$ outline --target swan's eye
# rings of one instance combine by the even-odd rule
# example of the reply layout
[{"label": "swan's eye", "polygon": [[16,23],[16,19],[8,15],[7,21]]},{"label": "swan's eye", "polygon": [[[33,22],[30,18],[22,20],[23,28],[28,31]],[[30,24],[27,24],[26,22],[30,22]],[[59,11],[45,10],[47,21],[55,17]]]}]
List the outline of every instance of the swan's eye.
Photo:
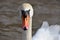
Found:
[{"label": "swan's eye", "polygon": [[28,15],[30,16],[29,12],[31,11],[29,10],[26,11],[22,10],[21,9],[22,15],[25,19]]}]

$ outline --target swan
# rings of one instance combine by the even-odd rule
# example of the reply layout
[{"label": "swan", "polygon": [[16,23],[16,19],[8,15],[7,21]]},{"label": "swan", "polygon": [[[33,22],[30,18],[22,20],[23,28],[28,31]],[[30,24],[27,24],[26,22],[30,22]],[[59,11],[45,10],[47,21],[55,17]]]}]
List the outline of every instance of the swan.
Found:
[{"label": "swan", "polygon": [[22,23],[22,30],[23,28],[22,36],[22,40],[32,40],[32,22],[33,10],[33,6],[32,8],[31,4],[27,3],[23,3],[21,6],[21,11]]},{"label": "swan", "polygon": [[[22,36],[22,40],[60,40],[60,37],[59,30],[58,30],[60,26],[58,25],[52,25],[50,27],[47,21],[43,21],[43,23],[41,27],[42,28],[39,28],[34,36],[32,38],[32,23],[33,11],[33,6],[32,8],[31,4],[27,3],[23,3],[21,6],[21,11],[22,23],[22,30],[23,28]],[[57,26],[58,26],[58,27],[57,28]]]}]

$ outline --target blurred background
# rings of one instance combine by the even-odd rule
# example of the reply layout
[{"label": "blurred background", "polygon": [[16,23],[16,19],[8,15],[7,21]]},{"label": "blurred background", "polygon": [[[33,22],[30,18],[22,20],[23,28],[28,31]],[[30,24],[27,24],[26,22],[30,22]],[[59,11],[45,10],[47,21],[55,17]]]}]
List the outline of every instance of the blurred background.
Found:
[{"label": "blurred background", "polygon": [[21,40],[22,35],[21,37],[22,32],[21,25],[21,17],[20,13],[21,15],[20,8],[22,7],[20,7],[22,3],[28,2],[29,3],[33,6],[34,10],[33,23],[33,30],[32,28],[33,32],[33,36],[39,27],[40,28],[41,25],[43,21],[48,21],[49,25],[54,24],[59,24],[60,26],[60,0],[0,0],[0,40]]}]

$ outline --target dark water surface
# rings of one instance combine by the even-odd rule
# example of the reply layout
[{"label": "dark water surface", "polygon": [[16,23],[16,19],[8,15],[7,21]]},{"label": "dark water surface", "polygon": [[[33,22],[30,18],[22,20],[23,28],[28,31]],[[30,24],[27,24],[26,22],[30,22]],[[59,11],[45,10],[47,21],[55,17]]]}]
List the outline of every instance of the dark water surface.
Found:
[{"label": "dark water surface", "polygon": [[21,25],[21,17],[20,13],[21,15],[20,9],[21,9],[20,5],[25,2],[27,2],[31,3],[34,9],[33,23],[32,25],[33,25],[32,31],[33,29],[33,36],[34,34],[38,28],[40,28],[41,25],[43,21],[49,21],[47,22],[51,25],[52,24],[59,24],[60,26],[60,1],[58,0],[0,0],[0,40],[21,40],[22,35],[21,37],[22,32]]}]

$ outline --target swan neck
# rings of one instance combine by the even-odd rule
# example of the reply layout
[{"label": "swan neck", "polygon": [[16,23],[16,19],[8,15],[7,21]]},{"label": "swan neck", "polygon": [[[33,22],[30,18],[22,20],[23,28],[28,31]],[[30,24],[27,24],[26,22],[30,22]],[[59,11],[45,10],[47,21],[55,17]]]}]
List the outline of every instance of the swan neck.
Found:
[{"label": "swan neck", "polygon": [[25,31],[22,32],[22,40],[32,40],[32,17],[30,17],[29,25],[29,29]]}]

